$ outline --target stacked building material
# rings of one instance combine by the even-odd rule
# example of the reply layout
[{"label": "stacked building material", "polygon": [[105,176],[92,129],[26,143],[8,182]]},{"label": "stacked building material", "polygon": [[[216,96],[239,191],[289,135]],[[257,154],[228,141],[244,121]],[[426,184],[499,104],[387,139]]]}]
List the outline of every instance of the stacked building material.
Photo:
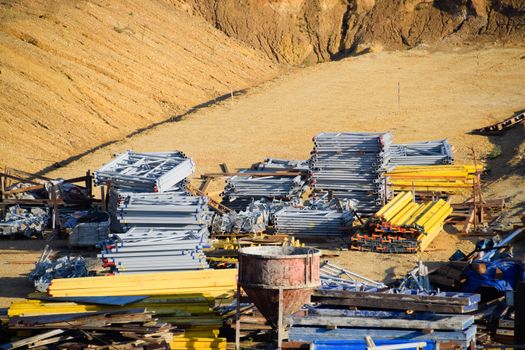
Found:
[{"label": "stacked building material", "polygon": [[113,272],[124,273],[131,273],[161,271],[192,270],[208,268],[205,256],[201,249],[209,247],[209,234],[206,227],[198,231],[179,231],[167,228],[158,229],[154,228],[142,228],[134,227],[125,233],[115,235],[104,244],[102,253],[97,256],[102,258],[105,267],[109,267]]},{"label": "stacked building material", "polygon": [[230,296],[236,285],[236,269],[226,269],[224,270],[204,270],[171,272],[126,274],[111,276],[90,277],[63,279],[56,279],[52,281],[48,289],[48,294],[54,297],[104,296],[125,296],[191,294],[198,294],[211,297]]},{"label": "stacked building material", "polygon": [[483,166],[467,165],[432,165],[430,166],[397,166],[386,174],[388,179],[388,183],[394,191],[407,191],[456,194],[472,190],[478,173],[483,170]]},{"label": "stacked building material", "polygon": [[334,197],[349,199],[355,202],[359,213],[372,213],[378,209],[384,201],[385,193],[385,184],[383,178],[390,156],[390,148],[392,141],[391,133],[327,133],[319,133],[314,139],[314,148],[310,162],[311,173],[313,188],[316,192],[326,193],[331,192]]},{"label": "stacked building material", "polygon": [[129,192],[123,193],[113,189],[112,196],[118,200],[112,200],[108,209],[114,218],[116,218],[124,230],[134,227],[149,227],[153,226],[168,227],[179,230],[198,230],[207,226],[209,218],[208,203],[207,197],[195,196],[191,196],[182,191],[159,193],[137,193]]},{"label": "stacked building material", "polygon": [[94,173],[95,181],[95,185],[104,185],[111,181],[111,185],[122,190],[141,192],[162,192],[171,190],[177,184],[184,180],[194,172],[195,168],[193,160],[186,157],[184,153],[178,151],[174,152],[163,152],[141,153],[130,151],[119,155]]},{"label": "stacked building material", "polygon": [[[415,290],[406,290],[398,292],[392,289],[375,292],[369,291],[334,290],[318,289],[313,292],[312,301],[315,306],[308,307],[306,314],[292,316],[292,325],[289,332],[289,340],[300,342],[327,341],[335,342],[342,341],[357,341],[369,336],[375,341],[383,341],[402,340],[406,342],[435,342],[444,347],[452,346],[467,349],[475,339],[476,329],[473,316],[468,314],[476,310],[481,299],[479,294],[441,292],[437,291],[423,292]],[[360,310],[347,310],[351,307]],[[412,310],[409,315],[405,310]]]},{"label": "stacked building material", "polygon": [[443,140],[419,142],[406,144],[392,144],[390,150],[391,155],[388,166],[393,167],[401,165],[439,165],[452,164],[454,160],[452,148],[446,139]]},{"label": "stacked building material", "polygon": [[400,192],[395,198],[382,208],[359,229],[355,232],[351,239],[351,248],[356,250],[389,253],[412,253],[425,250],[432,241],[442,230],[445,220],[452,212],[451,205],[441,199],[435,202],[416,203],[411,192]]},{"label": "stacked building material", "polygon": [[306,207],[298,207],[286,206],[274,213],[272,218],[273,226],[277,233],[287,234],[298,237],[317,237],[321,236],[342,237],[349,234],[354,218],[354,213],[348,204],[337,207],[330,203],[325,204],[325,206],[313,205]]},{"label": "stacked building material", "polygon": [[[177,328],[173,338],[169,342],[171,349],[179,349],[183,346],[192,347],[192,343],[204,343],[208,342],[209,346],[203,347],[211,349],[225,349],[226,339],[218,337],[218,329],[222,324],[222,320],[212,308],[215,301],[198,294],[178,294],[146,297],[93,297],[57,298],[43,297],[47,300],[27,300],[13,302],[8,310],[8,316],[12,318],[23,317],[27,315],[51,318],[57,315],[70,315],[74,317],[78,315],[93,315],[111,312],[127,312],[131,310],[147,310],[154,313],[159,322],[167,323]],[[38,298],[43,296],[35,295],[34,297]]]},{"label": "stacked building material", "polygon": [[[286,175],[260,176],[260,172],[255,176],[249,176],[251,170],[243,170],[241,174],[230,177],[227,181],[223,194],[222,204],[229,208],[239,211],[245,210],[252,202],[260,200],[275,200],[296,201],[299,199],[306,187],[306,182],[303,175]],[[274,172],[268,171],[269,175]]]},{"label": "stacked building material", "polygon": [[30,348],[49,349],[111,348],[126,349],[166,349],[173,338],[170,325],[158,322],[153,317],[153,313],[144,309],[136,309],[132,310],[95,312],[71,314],[55,314],[51,316],[36,315],[11,317],[8,326],[10,330],[25,331],[48,331],[32,337],[6,344],[0,345],[0,349]]}]

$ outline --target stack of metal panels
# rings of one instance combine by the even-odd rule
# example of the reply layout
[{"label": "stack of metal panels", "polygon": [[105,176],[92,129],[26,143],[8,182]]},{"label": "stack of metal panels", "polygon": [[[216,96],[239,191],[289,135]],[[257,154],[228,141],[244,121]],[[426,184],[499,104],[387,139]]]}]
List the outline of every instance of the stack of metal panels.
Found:
[{"label": "stack of metal panels", "polygon": [[352,210],[344,209],[320,208],[313,206],[302,208],[287,206],[273,214],[273,225],[277,232],[300,237],[337,236],[348,235],[354,219],[354,214]]},{"label": "stack of metal panels", "polygon": [[103,259],[105,266],[112,268],[113,272],[124,273],[152,272],[156,271],[195,270],[209,267],[202,249],[209,247],[209,234],[207,228],[186,231],[164,228],[139,228],[135,227],[124,233],[115,235],[109,240],[105,242],[102,252],[98,256]]},{"label": "stack of metal panels", "polygon": [[106,184],[111,181],[112,186],[124,190],[140,192],[162,192],[171,190],[171,188],[185,179],[193,173],[195,169],[195,165],[192,159],[187,157],[184,153],[178,151],[172,152],[136,153],[131,150],[119,155],[94,173],[95,181],[96,185]]},{"label": "stack of metal panels", "polygon": [[176,192],[172,193],[133,193],[129,192],[124,195],[119,192],[119,197],[124,199],[116,203],[116,207],[110,209],[115,214],[118,221],[125,227],[161,226],[182,229],[199,229],[207,225],[209,220],[208,201],[207,197],[193,196]]},{"label": "stack of metal panels", "polygon": [[[223,199],[222,204],[237,211],[241,211],[246,209],[250,203],[261,199],[294,201],[299,199],[306,187],[306,182],[300,174],[296,176],[234,176],[229,178],[225,187],[223,194]],[[249,174],[249,171],[242,171],[242,173]]]},{"label": "stack of metal panels", "polygon": [[406,144],[392,144],[390,150],[391,156],[389,162],[389,167],[394,167],[400,165],[438,165],[453,164],[454,158],[452,148],[447,139],[442,140],[421,142]]},{"label": "stack of metal panels", "polygon": [[349,199],[355,202],[358,212],[365,213],[373,213],[382,205],[386,190],[383,177],[390,156],[389,152],[392,141],[391,133],[341,133],[325,132],[317,135],[314,139],[315,144],[310,163],[313,189],[317,192],[325,193],[330,192],[337,198]]},{"label": "stack of metal panels", "polygon": [[111,188],[108,206],[112,222],[112,231],[117,233],[103,244],[103,249],[100,255],[106,266],[111,268],[115,273],[127,273],[168,271],[209,268],[201,249],[209,245],[209,234],[207,229],[210,217],[207,197],[191,196],[186,189],[186,179],[194,170],[194,163],[181,152],[155,153],[134,153],[130,151],[118,157],[95,173],[98,183],[111,183]]}]

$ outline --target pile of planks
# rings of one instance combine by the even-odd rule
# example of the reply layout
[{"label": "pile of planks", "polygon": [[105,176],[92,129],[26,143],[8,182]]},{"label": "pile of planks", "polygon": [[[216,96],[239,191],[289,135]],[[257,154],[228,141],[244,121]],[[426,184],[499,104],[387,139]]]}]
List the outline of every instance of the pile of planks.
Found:
[{"label": "pile of planks", "polygon": [[8,310],[8,316],[12,321],[29,315],[37,317],[50,318],[62,315],[92,315],[125,312],[133,312],[133,310],[146,310],[153,313],[158,321],[177,328],[177,333],[168,342],[172,349],[186,349],[192,344],[207,345],[205,349],[223,349],[226,345],[226,339],[218,337],[219,329],[222,325],[222,318],[213,309],[217,301],[213,298],[197,294],[183,294],[175,295],[120,297],[85,297],[55,298],[46,296],[39,293],[32,293],[31,298],[39,298],[44,300],[26,300],[13,302]]},{"label": "pile of planks", "polygon": [[306,315],[296,315],[292,317],[288,340],[295,342],[310,342],[322,340],[336,341],[343,340],[361,340],[368,336],[381,341],[400,339],[407,341],[423,341],[439,343],[440,348],[451,349],[459,348],[466,349],[475,340],[476,328],[473,316],[466,314],[476,310],[481,297],[476,294],[442,292],[432,293],[420,293],[414,290],[407,290],[395,294],[391,292],[363,292],[339,290],[315,290],[312,297],[315,306],[309,308]]},{"label": "pile of planks", "polygon": [[435,202],[432,201],[416,204],[413,194],[409,192],[400,192],[389,203],[384,206],[360,228],[356,230],[351,239],[351,249],[365,251],[371,251],[387,253],[414,253],[425,250],[435,237],[441,232],[445,220],[452,211],[451,205],[441,199]]},{"label": "pile of planks", "polygon": [[169,344],[173,339],[172,326],[166,323],[161,323],[153,317],[153,313],[142,309],[129,309],[129,310],[57,314],[53,315],[19,316],[10,318],[8,326],[10,330],[35,332],[46,331],[34,336],[9,343],[0,345],[0,349],[34,348],[45,349],[83,349],[87,347],[91,349],[119,349],[123,350],[140,349],[148,350],[159,349],[169,349]]}]

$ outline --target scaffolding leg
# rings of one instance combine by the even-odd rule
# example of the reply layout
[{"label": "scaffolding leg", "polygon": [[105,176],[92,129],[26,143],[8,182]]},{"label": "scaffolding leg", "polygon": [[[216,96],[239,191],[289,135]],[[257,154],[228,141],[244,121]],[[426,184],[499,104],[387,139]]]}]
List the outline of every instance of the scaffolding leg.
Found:
[{"label": "scaffolding leg", "polygon": [[237,284],[236,305],[236,313],[235,334],[235,349],[240,350],[240,299],[241,295],[240,290],[240,286],[241,285]]}]

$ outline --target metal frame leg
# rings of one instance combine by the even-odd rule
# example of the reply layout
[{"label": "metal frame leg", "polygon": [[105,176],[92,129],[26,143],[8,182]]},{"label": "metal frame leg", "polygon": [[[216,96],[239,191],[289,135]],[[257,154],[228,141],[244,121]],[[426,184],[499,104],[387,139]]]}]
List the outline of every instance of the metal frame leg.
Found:
[{"label": "metal frame leg", "polygon": [[236,312],[235,333],[235,349],[240,350],[240,300],[241,294],[240,290],[241,288],[239,284],[237,284],[236,305]]},{"label": "metal frame leg", "polygon": [[278,302],[278,330],[277,328],[278,336],[278,342],[277,344],[279,350],[280,348],[281,350],[284,333],[283,324],[283,294],[283,289],[279,287]]}]

